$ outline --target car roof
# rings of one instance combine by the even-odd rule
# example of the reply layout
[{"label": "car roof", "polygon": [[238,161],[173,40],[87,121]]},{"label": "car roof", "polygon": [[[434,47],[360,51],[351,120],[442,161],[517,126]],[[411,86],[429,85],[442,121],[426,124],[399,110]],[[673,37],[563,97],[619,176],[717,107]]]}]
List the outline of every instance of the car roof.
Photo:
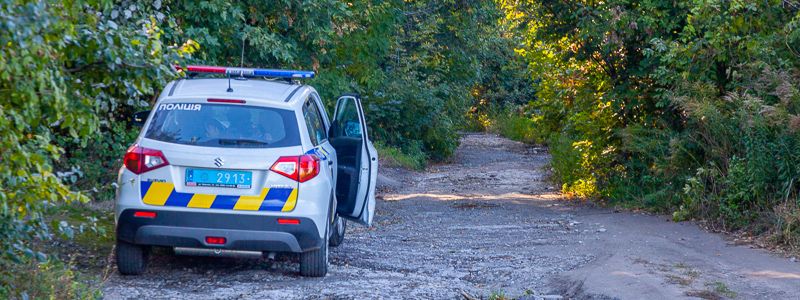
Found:
[{"label": "car roof", "polygon": [[[182,79],[174,82],[164,90],[165,98],[182,98],[199,97],[208,98],[212,97],[246,99],[251,101],[266,102],[269,104],[282,104],[293,99],[295,95],[301,94],[304,85],[294,84],[282,81],[275,81],[255,79],[250,79],[242,80],[222,78],[200,78],[196,79]],[[227,92],[229,85],[229,81],[233,92]]]}]

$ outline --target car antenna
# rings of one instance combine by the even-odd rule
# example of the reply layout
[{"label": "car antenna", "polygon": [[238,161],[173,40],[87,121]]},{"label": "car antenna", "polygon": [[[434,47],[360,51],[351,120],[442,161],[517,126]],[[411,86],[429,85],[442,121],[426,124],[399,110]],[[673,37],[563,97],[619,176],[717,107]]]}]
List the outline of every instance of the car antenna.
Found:
[{"label": "car antenna", "polygon": [[[242,40],[242,44],[240,60],[240,68],[243,68],[244,60],[245,47],[246,35],[243,35]],[[233,90],[231,86],[231,75],[227,73],[228,77],[228,87],[227,92],[233,92]],[[239,75],[243,78],[242,74]]]}]

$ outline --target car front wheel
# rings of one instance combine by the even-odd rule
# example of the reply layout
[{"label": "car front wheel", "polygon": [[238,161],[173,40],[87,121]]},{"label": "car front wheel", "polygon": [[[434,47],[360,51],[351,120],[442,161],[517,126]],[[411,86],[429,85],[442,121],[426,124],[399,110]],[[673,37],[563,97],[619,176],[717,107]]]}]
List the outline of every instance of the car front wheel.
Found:
[{"label": "car front wheel", "polygon": [[330,247],[337,247],[342,244],[345,236],[346,226],[346,220],[336,215],[335,219],[332,225],[332,231],[329,243]]}]

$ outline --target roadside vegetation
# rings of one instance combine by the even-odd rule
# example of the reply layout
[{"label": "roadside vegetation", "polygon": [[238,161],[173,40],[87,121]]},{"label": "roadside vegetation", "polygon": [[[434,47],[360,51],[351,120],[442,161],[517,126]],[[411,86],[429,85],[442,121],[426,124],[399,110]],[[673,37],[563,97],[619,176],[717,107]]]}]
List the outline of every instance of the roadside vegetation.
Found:
[{"label": "roadside vegetation", "polygon": [[514,41],[500,25],[504,12],[495,1],[267,1],[86,0],[56,1],[0,0],[0,113],[0,162],[0,238],[0,298],[97,298],[97,278],[104,269],[113,240],[113,219],[109,209],[122,156],[139,131],[129,123],[132,113],[149,109],[164,84],[181,76],[171,65],[199,64],[316,70],[318,77],[307,82],[319,90],[328,106],[342,93],[355,92],[363,96],[371,136],[377,143],[384,163],[415,169],[423,169],[427,162],[446,160],[458,146],[458,130],[467,124],[466,115],[478,98],[475,93],[499,95],[506,92],[507,81],[530,82],[527,77],[498,78],[496,74],[525,68],[513,50]]},{"label": "roadside vegetation", "polygon": [[518,140],[547,144],[552,155],[552,168],[565,193],[578,197],[601,200],[616,205],[647,208],[657,212],[672,214],[675,220],[700,219],[717,229],[743,232],[769,238],[772,242],[796,251],[800,250],[800,211],[798,199],[800,172],[800,38],[800,3],[793,1],[612,1],[503,1],[507,22],[524,34],[524,43],[516,51],[525,58],[537,93],[531,102],[522,105],[492,104],[505,110],[500,114],[486,114],[491,129]]},{"label": "roadside vegetation", "polygon": [[402,148],[386,145],[381,142],[374,143],[380,159],[381,166],[398,167],[414,170],[423,170],[427,164],[427,157],[418,144],[416,147],[412,146],[407,146],[406,148]]}]

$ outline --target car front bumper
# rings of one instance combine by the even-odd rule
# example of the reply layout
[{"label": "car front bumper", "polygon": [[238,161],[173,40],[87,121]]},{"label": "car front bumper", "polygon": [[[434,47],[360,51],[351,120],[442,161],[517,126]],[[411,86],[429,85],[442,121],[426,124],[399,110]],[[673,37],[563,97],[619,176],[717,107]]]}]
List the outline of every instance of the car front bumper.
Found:
[{"label": "car front bumper", "polygon": [[[308,218],[287,217],[299,220],[299,224],[278,224],[278,216],[176,211],[148,209],[144,210],[138,210],[128,209],[121,212],[117,224],[117,239],[126,242],[141,245],[238,250],[288,252],[299,253],[319,249],[323,244],[316,224]],[[205,243],[206,237],[224,237],[227,241],[221,245]],[[149,211],[157,213],[154,218],[134,217],[135,211]]]}]

